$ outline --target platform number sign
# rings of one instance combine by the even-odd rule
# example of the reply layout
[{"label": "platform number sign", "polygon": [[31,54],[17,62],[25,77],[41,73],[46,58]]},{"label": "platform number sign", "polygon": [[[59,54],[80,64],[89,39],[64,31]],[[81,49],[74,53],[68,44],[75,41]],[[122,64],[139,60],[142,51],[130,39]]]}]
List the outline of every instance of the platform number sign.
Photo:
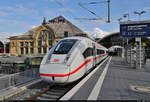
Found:
[{"label": "platform number sign", "polygon": [[145,23],[141,22],[136,23],[138,22],[134,23],[136,22],[131,22],[129,23],[120,23],[120,36],[125,37],[146,37],[150,36],[150,22],[143,22]]}]

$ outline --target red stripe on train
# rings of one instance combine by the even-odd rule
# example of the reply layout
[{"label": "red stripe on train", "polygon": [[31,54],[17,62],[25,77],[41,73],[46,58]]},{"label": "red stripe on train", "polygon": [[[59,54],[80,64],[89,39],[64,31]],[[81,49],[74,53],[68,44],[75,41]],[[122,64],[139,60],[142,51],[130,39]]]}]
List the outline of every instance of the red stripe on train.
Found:
[{"label": "red stripe on train", "polygon": [[[89,59],[87,60],[75,70],[67,74],[48,74],[40,73],[41,76],[45,76],[54,77],[65,77],[73,74],[82,68],[88,63],[91,62],[91,59]],[[95,57],[94,59],[96,60],[98,58]],[[108,54],[106,54],[101,55],[104,56]],[[100,56],[99,55],[99,57],[100,57]]]},{"label": "red stripe on train", "polygon": [[108,54],[103,54],[99,56],[97,56],[94,58],[92,59],[95,60],[103,56],[106,56]]},{"label": "red stripe on train", "polygon": [[51,76],[58,77],[65,77],[75,73],[76,72],[82,68],[88,63],[91,62],[91,59],[86,60],[81,66],[80,66],[75,70],[67,74],[48,74],[40,73],[41,76],[48,76],[53,77]]}]

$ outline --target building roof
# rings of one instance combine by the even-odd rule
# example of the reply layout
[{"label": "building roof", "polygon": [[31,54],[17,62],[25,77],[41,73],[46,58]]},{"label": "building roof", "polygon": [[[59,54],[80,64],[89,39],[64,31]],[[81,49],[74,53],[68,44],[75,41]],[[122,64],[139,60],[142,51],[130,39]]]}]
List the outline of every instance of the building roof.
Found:
[{"label": "building roof", "polygon": [[32,37],[38,27],[34,27],[36,28],[33,28],[21,35],[17,36],[13,36],[8,39],[32,39]]},{"label": "building roof", "polygon": [[[52,29],[54,31],[55,37],[64,37],[64,33],[65,31],[68,32],[68,36],[74,36],[80,34],[85,34],[83,31],[74,25],[62,16],[59,16],[53,19],[49,20],[45,26],[47,26],[47,27]],[[13,36],[9,38],[11,39],[32,39],[33,35],[38,28],[39,27],[37,27],[30,29],[30,30],[23,34],[18,36]]]},{"label": "building roof", "polygon": [[51,20],[50,19],[47,25],[48,26],[53,29],[54,33],[55,33],[55,37],[64,37],[64,31],[67,31],[69,36],[72,36],[78,34],[84,34],[84,32],[80,29],[74,25],[62,16],[59,16],[55,18]]}]

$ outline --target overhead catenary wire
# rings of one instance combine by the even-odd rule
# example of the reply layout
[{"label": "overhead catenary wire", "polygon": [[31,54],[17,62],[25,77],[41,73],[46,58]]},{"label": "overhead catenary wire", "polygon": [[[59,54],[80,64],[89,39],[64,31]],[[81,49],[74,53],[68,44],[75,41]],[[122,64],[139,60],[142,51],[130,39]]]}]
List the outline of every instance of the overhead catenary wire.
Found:
[{"label": "overhead catenary wire", "polygon": [[[66,7],[62,4],[62,3],[57,0],[54,0],[58,5],[64,8],[68,8]],[[74,18],[78,18],[69,10],[65,11],[67,12]],[[87,29],[86,25],[80,22],[82,22],[82,21],[78,19],[77,21],[84,27],[86,28],[84,29]]]},{"label": "overhead catenary wire", "polygon": [[85,5],[92,4],[105,3],[108,1],[100,1],[98,2],[93,2],[83,3],[81,3]]},{"label": "overhead catenary wire", "polygon": [[75,18],[73,19],[80,20],[103,20],[100,18]]},{"label": "overhead catenary wire", "polygon": [[[104,21],[108,23],[110,23],[110,0],[108,0],[106,1],[94,2],[82,3],[78,3],[79,5],[80,6],[92,14],[99,18],[100,18],[102,17],[100,17],[94,12],[85,7],[84,5],[93,4],[104,3],[108,3],[108,20],[107,21],[102,18],[103,22]],[[86,18],[85,20],[87,20]]]},{"label": "overhead catenary wire", "polygon": [[80,6],[91,13],[92,14],[96,16],[97,17],[103,19],[100,17],[94,12],[85,7],[84,7],[82,3],[78,3],[79,5]]},{"label": "overhead catenary wire", "polygon": [[[108,2],[110,0],[107,1],[94,2],[84,3],[78,3],[78,5],[87,10],[92,14],[96,16],[97,17],[99,18],[88,18],[90,19],[86,18],[88,19],[84,18],[86,19],[83,18],[79,19],[81,18],[76,18],[74,14],[69,10],[66,11],[70,13],[68,14],[70,14],[75,18],[73,19],[80,20],[80,23],[79,21],[80,25],[82,21],[81,20],[102,20],[106,22],[108,22],[99,16],[94,12],[90,10],[83,6],[83,4],[91,4],[104,3]],[[62,3],[57,0],[54,1],[59,5],[64,8],[66,8]],[[84,27],[85,27],[85,26],[84,25]]]},{"label": "overhead catenary wire", "polygon": [[[60,6],[64,8],[66,8],[62,3],[57,0],[54,1]],[[55,33],[58,31],[63,24],[59,24],[61,25],[57,26]],[[69,15],[70,14],[75,17],[75,16],[71,11],[67,10],[68,13],[69,11]],[[72,31],[73,31],[72,25],[71,27]],[[81,21],[78,23],[82,24]],[[84,26],[86,29],[85,25],[81,25]]]},{"label": "overhead catenary wire", "polygon": [[[88,28],[87,26],[89,25],[82,23],[80,22],[82,22],[84,18],[80,18],[82,19],[76,17],[74,14],[75,13],[73,13],[69,10],[65,11],[68,12],[73,18],[79,22],[79,25],[80,23],[82,27],[83,26],[86,31],[88,31],[87,27]],[[104,23],[109,22],[100,17],[95,13],[91,11],[91,13],[97,15],[95,16],[99,18],[86,18],[84,19],[94,21],[99,20],[104,21]],[[67,7],[66,7],[61,3],[63,2],[60,2],[57,0],[54,1],[60,6],[67,9]],[[101,3],[109,2],[108,1],[110,0],[102,2]],[[97,2],[92,2],[92,4],[95,4]],[[100,2],[99,1],[99,3],[100,3]]]}]

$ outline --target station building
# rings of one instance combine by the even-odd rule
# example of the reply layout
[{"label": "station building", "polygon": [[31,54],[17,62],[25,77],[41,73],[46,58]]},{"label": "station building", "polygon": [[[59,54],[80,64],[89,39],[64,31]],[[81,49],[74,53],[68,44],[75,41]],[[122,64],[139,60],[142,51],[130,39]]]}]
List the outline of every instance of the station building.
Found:
[{"label": "station building", "polygon": [[59,16],[55,18],[50,20],[47,23],[45,17],[43,20],[42,25],[39,26],[31,29],[25,33],[21,35],[17,36],[14,36],[10,37],[10,52],[11,54],[24,55],[32,55],[30,54],[37,55],[43,55],[48,52],[50,48],[56,44],[59,40],[65,37],[78,36],[82,36],[89,37],[89,36],[76,26],[74,25],[62,16]]}]

